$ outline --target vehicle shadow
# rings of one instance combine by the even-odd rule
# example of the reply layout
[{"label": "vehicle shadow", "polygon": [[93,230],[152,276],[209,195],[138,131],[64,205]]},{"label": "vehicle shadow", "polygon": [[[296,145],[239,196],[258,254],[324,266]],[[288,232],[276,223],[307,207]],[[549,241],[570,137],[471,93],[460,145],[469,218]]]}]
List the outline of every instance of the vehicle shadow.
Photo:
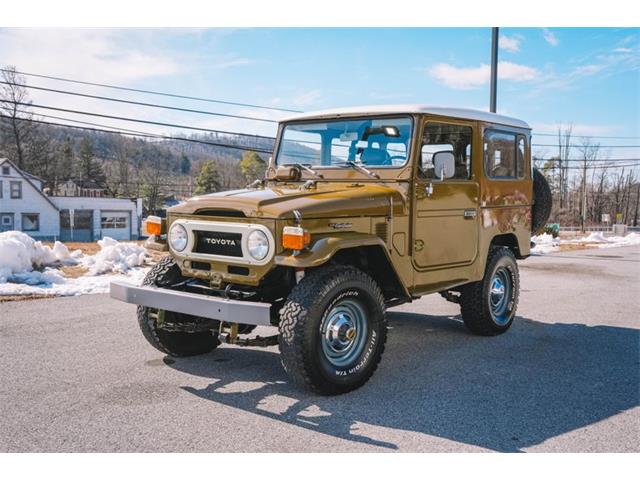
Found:
[{"label": "vehicle shadow", "polygon": [[518,317],[510,332],[498,337],[484,338],[468,334],[458,317],[423,315],[391,311],[388,345],[380,367],[369,383],[357,391],[337,397],[322,397],[304,391],[289,382],[280,364],[279,355],[273,350],[222,348],[207,356],[166,360],[171,368],[212,379],[212,383],[204,389],[182,388],[201,398],[344,439],[391,449],[399,448],[395,442],[368,436],[360,431],[358,424],[417,432],[504,452],[515,452],[567,432],[593,424],[639,404],[639,381],[638,368],[640,331],[636,329],[578,324],[549,324]]}]

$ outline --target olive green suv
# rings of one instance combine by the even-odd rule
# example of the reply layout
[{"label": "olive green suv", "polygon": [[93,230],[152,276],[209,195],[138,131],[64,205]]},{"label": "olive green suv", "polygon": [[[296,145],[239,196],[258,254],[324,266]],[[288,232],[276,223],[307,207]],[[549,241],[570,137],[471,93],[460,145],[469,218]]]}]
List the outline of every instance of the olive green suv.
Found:
[{"label": "olive green suv", "polygon": [[[245,189],[198,196],[170,209],[165,220],[149,217],[145,223],[147,232],[156,236],[157,248],[168,249],[169,255],[150,270],[141,287],[112,282],[111,296],[138,305],[138,320],[144,336],[155,348],[172,356],[204,355],[223,343],[250,346],[279,345],[282,364],[294,382],[322,394],[340,394],[360,387],[372,376],[382,356],[387,335],[386,309],[435,292],[460,305],[463,322],[473,334],[496,335],[507,331],[514,320],[519,294],[518,260],[530,256],[531,235],[544,227],[552,206],[548,184],[531,163],[531,130],[524,121],[481,111],[406,105],[342,109],[301,115],[282,121],[266,175]],[[273,336],[249,336],[257,325],[278,328]]]}]

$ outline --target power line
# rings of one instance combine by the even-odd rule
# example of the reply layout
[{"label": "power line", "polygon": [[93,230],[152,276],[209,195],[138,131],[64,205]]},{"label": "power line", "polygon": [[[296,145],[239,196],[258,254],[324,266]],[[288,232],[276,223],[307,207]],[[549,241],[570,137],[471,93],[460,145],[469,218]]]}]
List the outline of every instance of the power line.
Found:
[{"label": "power line", "polygon": [[[596,159],[587,159],[586,162],[601,162],[622,161],[620,162],[629,161],[640,161],[640,158],[598,158]],[[555,163],[564,162],[584,162],[585,159],[574,158],[568,159],[559,159],[555,158],[551,159],[547,159],[533,158],[533,162],[557,162]]]},{"label": "power line", "polygon": [[[272,150],[263,149],[259,147],[255,148],[247,146],[235,145],[187,138],[140,132],[141,133],[136,133],[114,130],[108,130],[100,128],[83,127],[39,120],[19,118],[20,121],[24,121],[67,128],[72,128],[93,131],[97,132],[115,134],[129,136],[136,136],[148,138],[152,138],[187,142],[219,147],[247,151],[253,151],[261,153],[271,154]],[[6,115],[0,114],[0,118],[12,118]]]},{"label": "power line", "polygon": [[[592,145],[589,147],[610,148],[640,148],[640,145]],[[532,146],[537,147],[558,147],[558,144],[533,144],[532,142]],[[584,145],[571,144],[567,145],[563,144],[562,147],[584,148],[586,146]]]},{"label": "power line", "polygon": [[[16,70],[15,73],[25,76],[47,79],[75,84],[95,86],[117,90],[141,93],[160,96],[198,101],[228,105],[295,113],[302,113],[304,111],[290,108],[275,107],[223,100],[191,96],[186,95],[134,88],[94,82],[84,81],[62,77],[34,73],[21,71]],[[618,139],[640,139],[640,136],[589,135],[573,135],[572,133],[571,137],[578,138],[595,138]],[[535,132],[531,134],[535,136],[557,137],[557,133]],[[9,72],[15,72],[1,67],[0,71]],[[44,89],[44,87],[31,87],[24,85],[28,88],[33,88]],[[558,145],[549,145],[553,147]]]},{"label": "power line", "polygon": [[[197,97],[171,93],[140,89],[93,82],[84,81],[66,78],[26,72],[16,70],[15,73],[22,75],[47,79],[71,83],[95,86],[117,90],[134,92],[169,97],[221,104],[278,111],[297,113],[301,113],[301,111],[287,108],[271,107],[267,106],[222,100],[213,99],[201,97]],[[9,72],[14,72],[11,70],[0,68],[0,71]]]},{"label": "power line", "polygon": [[251,137],[272,140],[276,139],[272,137],[254,134],[249,134],[219,130],[176,124],[124,117],[84,111],[49,106],[25,102],[7,101],[5,102],[23,106],[39,108],[82,115],[98,117],[131,122],[148,124],[152,125],[191,130],[227,135],[232,135],[244,137]]},{"label": "power line", "polygon": [[[594,138],[617,139],[633,139],[635,140],[640,138],[640,137],[636,136],[617,136],[595,135],[577,135],[571,134],[570,137],[581,138],[587,138],[585,139]],[[545,136],[558,138],[558,133],[548,133],[532,132],[532,136]]]},{"label": "power line", "polygon": [[215,116],[265,122],[270,123],[278,123],[275,120],[257,117],[229,114],[171,106],[121,99],[103,96],[87,94],[76,92],[48,88],[14,83],[0,80],[0,84],[4,84],[14,86],[51,92],[68,95],[78,96],[88,98],[134,105],[178,111]]}]

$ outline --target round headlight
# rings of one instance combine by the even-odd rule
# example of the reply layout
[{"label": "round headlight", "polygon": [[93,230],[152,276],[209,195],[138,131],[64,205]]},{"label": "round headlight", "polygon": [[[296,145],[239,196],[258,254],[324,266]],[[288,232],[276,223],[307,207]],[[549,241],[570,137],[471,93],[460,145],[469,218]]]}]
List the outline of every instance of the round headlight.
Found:
[{"label": "round headlight", "polygon": [[168,241],[172,249],[176,251],[182,251],[186,248],[188,241],[188,235],[186,229],[181,224],[175,223],[171,226],[168,237]]},{"label": "round headlight", "polygon": [[248,235],[247,242],[247,248],[250,255],[256,260],[263,260],[267,256],[269,249],[269,242],[267,237],[262,231],[258,230],[254,230]]}]

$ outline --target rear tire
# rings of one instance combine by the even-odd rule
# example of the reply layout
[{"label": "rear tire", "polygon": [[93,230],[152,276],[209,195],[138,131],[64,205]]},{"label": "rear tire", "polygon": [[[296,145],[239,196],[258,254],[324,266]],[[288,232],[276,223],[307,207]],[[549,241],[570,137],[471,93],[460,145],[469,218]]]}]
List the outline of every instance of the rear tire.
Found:
[{"label": "rear tire", "polygon": [[280,312],[280,326],[279,345],[283,367],[295,383],[323,395],[334,395],[348,392],[358,388],[368,381],[377,368],[385,347],[387,328],[384,299],[380,288],[369,275],[351,266],[333,265],[311,270],[292,290]]},{"label": "rear tire", "polygon": [[491,336],[501,334],[507,331],[513,323],[519,298],[519,273],[515,256],[508,247],[491,247],[488,257],[484,276],[481,281],[471,283],[462,287],[460,301],[462,317],[467,328],[476,335]]},{"label": "rear tire", "polygon": [[[146,340],[157,350],[175,357],[193,356],[210,352],[220,344],[216,334],[209,331],[192,333],[168,331],[158,327],[157,310],[148,307],[138,306],[137,315],[140,328]],[[175,263],[172,258],[168,256],[159,261],[148,273],[142,283],[143,286],[154,286],[161,287],[171,285],[183,279],[179,268]],[[193,321],[195,317],[188,315],[165,311],[165,315],[170,318],[172,322],[187,321]]]}]

